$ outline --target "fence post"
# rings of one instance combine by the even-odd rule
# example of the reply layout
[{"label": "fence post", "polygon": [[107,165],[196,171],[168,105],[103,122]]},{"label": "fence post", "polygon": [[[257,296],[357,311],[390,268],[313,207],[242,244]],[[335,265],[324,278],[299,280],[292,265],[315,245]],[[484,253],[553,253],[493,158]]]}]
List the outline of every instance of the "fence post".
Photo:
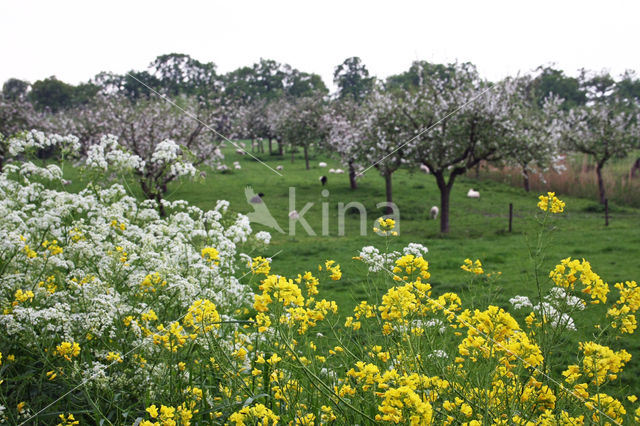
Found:
[{"label": "fence post", "polygon": [[605,212],[605,226],[608,226],[609,222],[609,214],[608,203],[608,199],[606,199],[604,200]]},{"label": "fence post", "polygon": [[509,203],[509,223],[508,230],[510,234],[512,232],[512,228],[513,210],[513,204],[511,203]]}]

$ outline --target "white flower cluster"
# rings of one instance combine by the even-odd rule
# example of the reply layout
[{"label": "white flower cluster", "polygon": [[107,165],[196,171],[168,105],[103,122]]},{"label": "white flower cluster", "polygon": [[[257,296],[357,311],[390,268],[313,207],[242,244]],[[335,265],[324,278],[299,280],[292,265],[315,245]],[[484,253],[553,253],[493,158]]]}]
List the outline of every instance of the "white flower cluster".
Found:
[{"label": "white flower cluster", "polygon": [[156,145],[153,153],[151,159],[151,163],[169,164],[178,159],[179,155],[181,155],[179,145],[172,140],[166,139]]},{"label": "white flower cluster", "polygon": [[381,253],[375,246],[366,246],[362,248],[358,256],[362,262],[366,264],[370,273],[374,273],[382,271],[386,271],[388,272],[392,270],[395,260],[402,255],[412,254],[416,257],[424,257],[428,252],[428,248],[418,243],[409,243],[401,252],[395,251],[387,253]]},{"label": "white flower cluster", "polygon": [[[13,172],[24,170],[21,179],[13,180],[14,173],[0,173],[0,288],[0,306],[8,307],[0,317],[0,347],[10,346],[19,352],[43,353],[41,344],[53,345],[48,350],[49,355],[63,341],[80,343],[84,356],[76,371],[99,371],[101,375],[89,374],[96,385],[118,382],[112,370],[104,367],[105,354],[118,348],[123,352],[132,348],[150,358],[163,348],[155,343],[150,333],[179,319],[196,299],[212,300],[223,318],[231,319],[237,309],[248,306],[252,299],[251,289],[238,280],[247,264],[240,261],[241,244],[253,239],[249,219],[240,213],[234,218],[224,217],[230,203],[220,200],[213,211],[204,211],[183,201],[166,202],[167,218],[159,218],[153,199],[141,203],[126,194],[121,184],[98,190],[84,190],[77,194],[47,189],[43,184],[29,181],[26,175],[40,173],[60,174],[57,168],[38,169],[29,164],[6,166]],[[147,387],[152,379],[146,371],[136,386]],[[270,235],[264,232],[257,236],[261,243],[269,243]],[[203,248],[214,248],[214,258],[203,255]],[[157,314],[157,319],[143,318],[151,309]],[[113,146],[115,139],[104,140],[103,147]],[[127,332],[131,338],[123,339],[123,326]],[[49,360],[35,360],[40,366]]]},{"label": "white flower cluster", "polygon": [[8,151],[12,156],[16,156],[30,150],[35,150],[58,147],[66,153],[74,153],[80,151],[80,144],[78,138],[72,135],[63,136],[56,134],[47,134],[41,131],[35,130],[32,130],[8,140]]},{"label": "white flower cluster", "polygon": [[577,310],[583,310],[585,307],[585,303],[581,298],[569,294],[565,289],[558,287],[553,287],[545,297],[543,302],[534,305],[528,297],[519,295],[512,298],[509,301],[515,309],[520,309],[529,308],[538,315],[544,317],[545,321],[554,328],[563,328],[574,331],[576,330],[575,322],[569,314]]},{"label": "white flower cluster", "polygon": [[25,178],[30,178],[37,177],[49,181],[58,181],[62,180],[63,174],[59,166],[52,164],[42,167],[37,166],[30,162],[25,163],[14,163],[6,165],[3,171],[8,174],[15,174]]},{"label": "white flower cluster", "polygon": [[125,152],[121,145],[120,145],[116,136],[110,134],[102,137],[99,143],[89,147],[85,164],[89,167],[99,169],[103,171],[125,172],[132,170],[140,170],[144,169],[145,163],[139,156]]},{"label": "white flower cluster", "polygon": [[185,176],[189,176],[194,177],[197,171],[194,165],[191,163],[178,162],[171,165],[170,170],[170,174],[177,177]]},{"label": "white flower cluster", "polygon": [[410,254],[415,256],[416,257],[424,257],[428,252],[428,248],[418,243],[409,243],[409,245],[402,250],[404,255]]}]

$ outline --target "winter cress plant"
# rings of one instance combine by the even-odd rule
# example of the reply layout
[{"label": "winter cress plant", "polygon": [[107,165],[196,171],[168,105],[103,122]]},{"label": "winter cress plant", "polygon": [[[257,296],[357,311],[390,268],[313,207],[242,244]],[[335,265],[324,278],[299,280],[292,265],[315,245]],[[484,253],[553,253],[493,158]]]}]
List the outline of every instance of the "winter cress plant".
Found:
[{"label": "winter cress plant", "polygon": [[[427,247],[413,243],[398,252],[366,246],[353,259],[366,269],[369,296],[348,313],[322,295],[324,282],[342,280],[343,270],[334,260],[324,259],[293,277],[273,273],[278,264],[263,255],[268,233],[253,234],[246,216],[231,216],[224,201],[206,212],[184,202],[166,203],[166,218],[159,215],[153,200],[138,202],[117,185],[100,189],[93,185],[77,194],[47,188],[44,178],[61,179],[61,173],[20,173],[24,166],[14,163],[0,178],[0,354],[0,421],[7,423],[180,425],[197,424],[484,424],[632,424],[640,421],[640,408],[619,381],[632,357],[625,348],[626,336],[635,332],[640,290],[634,280],[609,286],[584,259],[561,259],[551,271],[538,271],[550,224],[566,207],[552,192],[539,198],[540,230],[531,253],[537,288],[536,297],[513,296],[510,306],[495,306],[487,291],[500,276],[477,259],[461,259],[461,274],[469,275],[470,285],[464,293],[442,292],[431,286]],[[395,236],[393,219],[380,219],[375,227],[387,242]],[[573,353],[571,364],[558,365],[560,349]],[[579,329],[589,339],[570,339]],[[602,313],[594,328],[591,318]]]}]

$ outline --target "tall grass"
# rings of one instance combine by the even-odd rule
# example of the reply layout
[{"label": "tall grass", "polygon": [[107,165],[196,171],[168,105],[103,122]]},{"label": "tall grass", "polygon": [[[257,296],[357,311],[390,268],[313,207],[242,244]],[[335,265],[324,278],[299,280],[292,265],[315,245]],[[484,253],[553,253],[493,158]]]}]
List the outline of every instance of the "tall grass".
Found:
[{"label": "tall grass", "polygon": [[[598,186],[594,162],[587,155],[575,154],[567,157],[565,164],[566,169],[562,172],[549,171],[544,173],[531,173],[530,178],[530,188],[532,192],[537,193],[552,191],[562,194],[591,199],[597,202],[598,198]],[[640,207],[640,173],[633,177],[630,170],[640,153],[636,152],[624,159],[612,160],[606,164],[603,173],[606,195],[609,201],[619,205],[635,207]],[[505,183],[519,187],[523,187],[523,176],[520,168],[510,167],[499,168],[486,165],[480,172],[479,177]]]}]

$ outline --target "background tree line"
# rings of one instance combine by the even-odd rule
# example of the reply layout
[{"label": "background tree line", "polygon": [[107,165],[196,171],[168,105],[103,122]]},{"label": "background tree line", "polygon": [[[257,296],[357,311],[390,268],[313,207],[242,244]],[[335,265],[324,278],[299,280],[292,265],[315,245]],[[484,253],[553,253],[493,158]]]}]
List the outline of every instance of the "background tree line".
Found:
[{"label": "background tree line", "polygon": [[[373,168],[384,178],[387,202],[393,202],[392,174],[402,167],[424,168],[432,174],[440,191],[441,232],[449,231],[450,192],[456,178],[484,162],[521,168],[525,190],[531,174],[562,166],[562,155],[574,151],[590,155],[596,164],[601,202],[606,198],[601,173],[608,160],[625,156],[639,145],[638,106],[640,99],[640,79],[631,71],[615,79],[608,74],[582,70],[576,78],[551,67],[539,67],[534,73],[492,82],[481,77],[472,63],[437,64],[416,60],[407,71],[381,80],[371,75],[359,57],[348,58],[333,69],[336,92],[331,94],[320,77],[268,59],[219,75],[213,62],[201,62],[184,54],[159,55],[146,70],[119,74],[102,72],[87,82],[74,86],[52,77],[31,84],[14,78],[3,84],[0,102],[0,131],[5,140],[20,131],[33,128],[79,136],[84,155],[107,134],[116,136],[122,149],[141,158],[145,164],[152,165],[156,145],[167,138],[176,141],[181,150],[177,155],[195,165],[206,164],[222,169],[223,154],[217,147],[227,139],[249,139],[252,151],[280,155],[302,151],[308,170],[310,153],[315,149],[335,154],[349,171],[351,189],[357,189],[357,176]],[[146,197],[160,201],[169,183],[181,174],[148,169],[137,171]]]}]

